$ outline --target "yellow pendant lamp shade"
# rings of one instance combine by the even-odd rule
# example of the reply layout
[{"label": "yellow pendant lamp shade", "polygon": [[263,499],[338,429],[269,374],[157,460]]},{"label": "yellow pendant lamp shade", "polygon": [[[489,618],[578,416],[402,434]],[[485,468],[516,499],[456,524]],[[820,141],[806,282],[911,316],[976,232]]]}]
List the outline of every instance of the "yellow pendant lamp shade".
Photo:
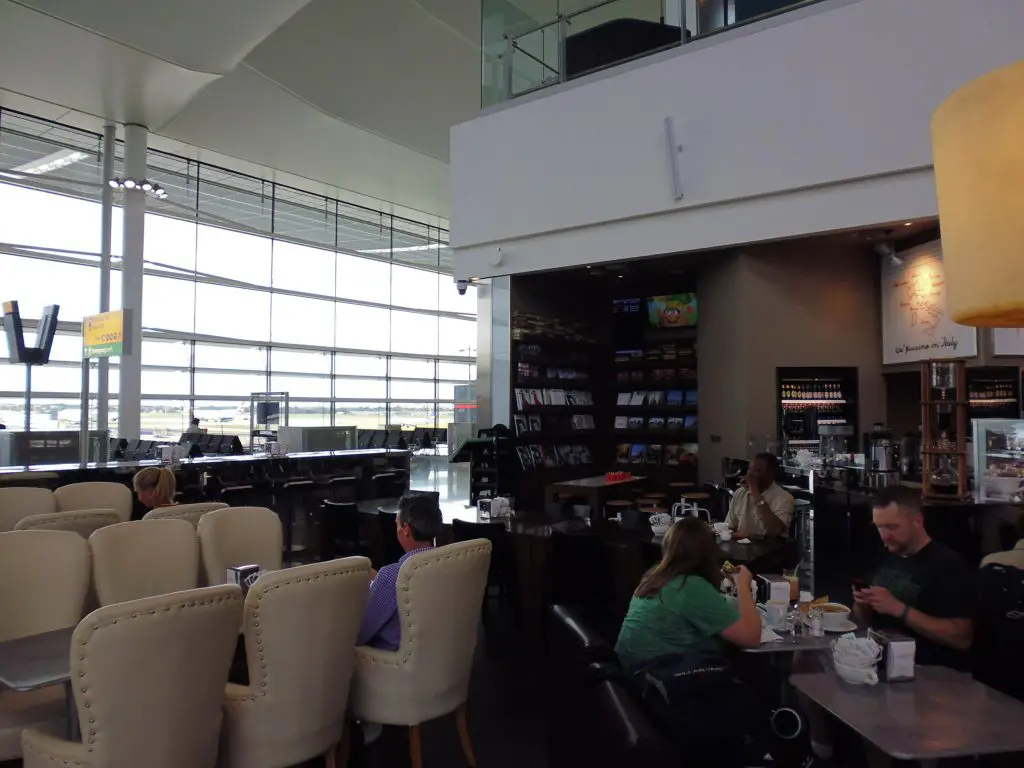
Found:
[{"label": "yellow pendant lamp shade", "polygon": [[955,91],[934,113],[931,127],[948,305],[951,319],[960,324],[981,327],[1024,327],[1024,60],[990,73]]}]

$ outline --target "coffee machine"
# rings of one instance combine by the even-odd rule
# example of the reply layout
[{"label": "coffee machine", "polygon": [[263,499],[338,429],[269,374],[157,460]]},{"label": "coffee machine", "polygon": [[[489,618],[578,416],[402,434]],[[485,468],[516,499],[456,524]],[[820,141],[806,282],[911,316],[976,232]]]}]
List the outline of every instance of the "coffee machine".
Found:
[{"label": "coffee machine", "polygon": [[883,429],[882,423],[875,423],[870,433],[865,433],[863,445],[865,457],[865,467],[869,487],[881,487],[898,481],[900,474],[900,448],[899,441],[895,439],[890,431]]}]

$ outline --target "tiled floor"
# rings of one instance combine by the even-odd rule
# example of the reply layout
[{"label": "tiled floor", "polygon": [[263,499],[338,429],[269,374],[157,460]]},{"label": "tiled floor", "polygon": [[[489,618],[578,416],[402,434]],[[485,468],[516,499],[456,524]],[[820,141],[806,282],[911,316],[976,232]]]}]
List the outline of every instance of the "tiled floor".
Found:
[{"label": "tiled floor", "polygon": [[469,463],[449,464],[447,455],[436,456],[432,455],[417,455],[412,458],[410,478],[411,490],[436,491],[440,493],[440,501],[463,501],[469,503]]}]

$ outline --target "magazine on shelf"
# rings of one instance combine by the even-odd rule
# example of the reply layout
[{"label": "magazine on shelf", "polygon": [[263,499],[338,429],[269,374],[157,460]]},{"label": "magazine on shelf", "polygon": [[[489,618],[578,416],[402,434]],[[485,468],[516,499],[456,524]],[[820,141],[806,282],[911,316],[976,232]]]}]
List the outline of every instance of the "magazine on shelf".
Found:
[{"label": "magazine on shelf", "polygon": [[630,406],[643,406],[645,402],[646,396],[647,393],[642,391],[636,391],[632,393],[630,401]]},{"label": "magazine on shelf", "polygon": [[622,406],[629,406],[631,401],[631,394],[628,392],[620,392],[617,397],[617,405]]},{"label": "magazine on shelf", "polygon": [[542,417],[538,414],[529,414],[528,419],[528,427],[530,432],[539,432],[543,431],[543,426]]},{"label": "magazine on shelf", "polygon": [[680,459],[681,463],[691,464],[696,462],[698,458],[698,443],[687,443],[680,446]]},{"label": "magazine on shelf", "polygon": [[645,455],[645,464],[652,465],[661,465],[663,448],[661,444],[652,444],[647,447]]},{"label": "magazine on shelf", "polygon": [[628,422],[628,429],[644,429],[644,417],[629,417]]},{"label": "magazine on shelf", "polygon": [[539,468],[545,466],[544,454],[540,445],[529,445],[529,449],[534,467]]},{"label": "magazine on shelf", "polygon": [[650,391],[646,393],[646,405],[662,405],[665,401],[665,395],[664,391]]},{"label": "magazine on shelf", "polygon": [[614,429],[628,429],[628,416],[616,416],[614,420]]},{"label": "magazine on shelf", "polygon": [[693,414],[690,414],[685,417],[684,426],[684,430],[697,430],[698,419],[697,415]]},{"label": "magazine on shelf", "polygon": [[517,454],[523,469],[530,469],[534,468],[534,464],[530,449],[528,446],[517,446]]},{"label": "magazine on shelf", "polygon": [[645,459],[646,445],[644,444],[635,444],[631,446],[630,453],[630,464],[643,464]]},{"label": "magazine on shelf", "polygon": [[650,430],[661,430],[665,429],[665,418],[661,417],[653,417],[648,420],[647,428]]},{"label": "magazine on shelf", "polygon": [[666,394],[666,404],[670,406],[679,406],[683,405],[683,394],[682,390],[669,390]]},{"label": "magazine on shelf", "polygon": [[687,390],[685,398],[685,404],[688,406],[698,406],[698,390]]},{"label": "magazine on shelf", "polygon": [[666,422],[666,428],[671,431],[680,431],[683,429],[684,421],[683,417],[669,417]]},{"label": "magazine on shelf", "polygon": [[623,443],[616,446],[616,457],[615,462],[618,464],[625,464],[629,463],[630,455],[631,445],[627,443]]},{"label": "magazine on shelf", "polygon": [[677,466],[680,462],[680,445],[664,445],[663,461],[666,466]]},{"label": "magazine on shelf", "polygon": [[516,434],[520,437],[530,431],[526,415],[518,414],[513,415],[513,422]]},{"label": "magazine on shelf", "polygon": [[560,465],[560,460],[557,452],[554,447],[549,445],[543,448],[544,460],[544,466],[549,468],[552,467],[556,467]]}]

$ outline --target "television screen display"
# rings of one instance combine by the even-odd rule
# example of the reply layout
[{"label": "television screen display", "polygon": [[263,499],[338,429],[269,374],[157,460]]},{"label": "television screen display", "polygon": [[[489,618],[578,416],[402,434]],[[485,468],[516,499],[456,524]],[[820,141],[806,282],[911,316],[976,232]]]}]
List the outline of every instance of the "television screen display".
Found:
[{"label": "television screen display", "polygon": [[645,324],[643,308],[643,300],[639,298],[627,298],[623,299],[614,299],[612,303],[612,330],[613,342],[618,348],[635,346],[642,342]]},{"label": "television screen display", "polygon": [[698,321],[698,312],[697,297],[695,293],[682,293],[676,294],[650,297],[647,301],[648,324],[656,328],[675,328],[696,326]]}]

